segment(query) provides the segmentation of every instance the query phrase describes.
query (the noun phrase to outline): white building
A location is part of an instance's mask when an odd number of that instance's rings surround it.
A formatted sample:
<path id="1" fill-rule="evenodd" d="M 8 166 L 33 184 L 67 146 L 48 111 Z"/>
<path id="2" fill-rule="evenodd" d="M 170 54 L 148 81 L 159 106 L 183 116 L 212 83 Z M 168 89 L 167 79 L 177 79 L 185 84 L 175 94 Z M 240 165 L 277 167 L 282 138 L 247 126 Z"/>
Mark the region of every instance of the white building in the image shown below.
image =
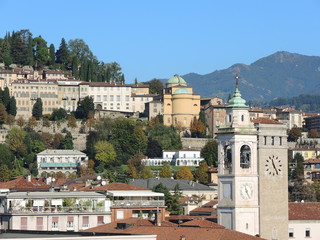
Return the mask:
<path id="1" fill-rule="evenodd" d="M 104 82 L 88 82 L 80 84 L 80 100 L 87 96 L 92 97 L 95 105 L 95 109 L 100 110 L 106 110 L 126 112 L 132 112 L 131 85 L 127 84 L 106 83 Z"/>
<path id="2" fill-rule="evenodd" d="M 301 240 L 308 239 L 319 239 L 320 233 L 320 202 L 297 203 L 289 203 L 289 239 Z"/>
<path id="3" fill-rule="evenodd" d="M 75 150 L 68 150 L 54 149 L 56 150 L 47 149 L 37 154 L 37 158 L 38 170 L 39 174 L 45 173 L 52 174 L 59 172 L 63 173 L 67 176 L 73 173 L 77 173 L 77 167 L 85 163 L 83 162 L 88 160 L 88 157 L 83 153 L 79 151 Z"/>
<path id="4" fill-rule="evenodd" d="M 92 192 L 18 192 L 0 193 L 0 217 L 1 229 L 10 230 L 59 231 L 76 231 L 83 230 L 111 222 L 110 200 L 106 198 L 104 194 Z"/>
<path id="5" fill-rule="evenodd" d="M 161 166 L 165 164 L 167 164 L 175 166 L 199 166 L 200 162 L 204 160 L 204 158 L 201 158 L 199 150 L 183 149 L 185 150 L 163 150 L 162 157 L 163 158 L 155 159 L 142 159 L 142 163 L 147 166 Z"/>

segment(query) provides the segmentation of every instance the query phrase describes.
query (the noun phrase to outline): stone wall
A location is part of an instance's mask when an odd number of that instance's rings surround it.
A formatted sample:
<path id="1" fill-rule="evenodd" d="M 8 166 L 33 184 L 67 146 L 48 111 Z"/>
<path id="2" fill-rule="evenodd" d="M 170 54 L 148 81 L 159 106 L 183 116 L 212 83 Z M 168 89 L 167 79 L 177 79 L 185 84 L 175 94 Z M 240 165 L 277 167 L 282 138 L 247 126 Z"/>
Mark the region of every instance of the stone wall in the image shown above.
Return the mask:
<path id="1" fill-rule="evenodd" d="M 212 138 L 181 138 L 182 144 L 182 148 L 184 149 L 188 149 L 188 148 L 197 150 L 201 150 L 209 140 L 212 140 Z"/>

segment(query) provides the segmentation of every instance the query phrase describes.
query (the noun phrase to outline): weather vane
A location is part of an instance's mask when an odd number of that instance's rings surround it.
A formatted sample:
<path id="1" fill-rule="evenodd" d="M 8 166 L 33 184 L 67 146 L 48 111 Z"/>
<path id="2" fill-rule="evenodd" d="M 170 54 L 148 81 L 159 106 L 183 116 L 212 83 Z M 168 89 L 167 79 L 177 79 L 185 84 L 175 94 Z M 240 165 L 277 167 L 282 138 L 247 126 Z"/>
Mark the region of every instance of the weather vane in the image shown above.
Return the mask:
<path id="1" fill-rule="evenodd" d="M 235 76 L 236 82 L 236 88 L 238 88 L 238 84 L 239 76 L 237 72 Z"/>

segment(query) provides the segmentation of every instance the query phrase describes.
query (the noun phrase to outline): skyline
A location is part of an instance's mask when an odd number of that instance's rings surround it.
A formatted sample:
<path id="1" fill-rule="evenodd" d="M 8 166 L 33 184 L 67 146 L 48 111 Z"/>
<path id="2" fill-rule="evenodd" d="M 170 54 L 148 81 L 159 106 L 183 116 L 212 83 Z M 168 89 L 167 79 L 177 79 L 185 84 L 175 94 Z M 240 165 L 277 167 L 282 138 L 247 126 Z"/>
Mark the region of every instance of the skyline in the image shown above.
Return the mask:
<path id="1" fill-rule="evenodd" d="M 48 47 L 52 42 L 57 50 L 63 36 L 67 41 L 78 38 L 83 39 L 100 61 L 109 62 L 115 61 L 119 63 L 125 76 L 127 83 L 133 83 L 135 77 L 140 82 L 148 81 L 154 78 L 169 78 L 176 74 L 182 75 L 190 73 L 206 74 L 218 70 L 227 68 L 237 63 L 243 63 L 248 65 L 261 58 L 272 54 L 278 51 L 285 51 L 313 56 L 320 56 L 320 50 L 318 46 L 320 39 L 319 27 L 320 21 L 320 2 L 314 0 L 303 3 L 297 0 L 291 1 L 273 1 L 264 2 L 231 0 L 222 2 L 205 0 L 198 3 L 191 1 L 170 1 L 153 2 L 144 0 L 138 1 L 96 1 L 89 5 L 86 1 L 55 1 L 54 4 L 37 0 L 12 2 L 8 0 L 1 0 L 0 6 L 5 24 L 0 25 L 0 38 L 4 37 L 7 31 L 18 31 L 22 29 L 29 29 L 35 38 L 40 35 L 48 42 Z"/>

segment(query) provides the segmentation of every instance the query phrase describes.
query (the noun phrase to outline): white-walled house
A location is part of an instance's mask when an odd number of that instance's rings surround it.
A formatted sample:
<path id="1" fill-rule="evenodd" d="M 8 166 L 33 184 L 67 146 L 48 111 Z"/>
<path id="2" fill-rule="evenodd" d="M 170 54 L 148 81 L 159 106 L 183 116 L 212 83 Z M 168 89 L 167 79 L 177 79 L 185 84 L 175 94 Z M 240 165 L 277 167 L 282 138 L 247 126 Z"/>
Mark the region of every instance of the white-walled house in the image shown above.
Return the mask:
<path id="1" fill-rule="evenodd" d="M 201 158 L 199 150 L 185 149 L 181 150 L 163 150 L 162 154 L 162 158 L 151 159 L 147 158 L 146 159 L 142 159 L 142 163 L 147 166 L 161 166 L 165 164 L 167 164 L 175 166 L 199 166 L 200 162 L 204 160 L 204 158 Z"/>
<path id="2" fill-rule="evenodd" d="M 67 176 L 73 173 L 77 173 L 77 166 L 84 164 L 84 162 L 88 160 L 88 157 L 83 153 L 79 151 L 75 150 L 50 149 L 47 149 L 37 154 L 37 158 L 38 170 L 39 174 L 46 173 L 51 174 L 59 172 L 63 173 Z"/>
<path id="3" fill-rule="evenodd" d="M 293 239 L 296 240 L 315 239 L 319 239 L 320 235 L 320 202 L 290 202 L 289 205 L 289 227 L 288 234 L 289 240 Z"/>
<path id="4" fill-rule="evenodd" d="M 110 200 L 106 198 L 104 194 L 92 192 L 83 192 L 70 191 L 66 192 L 16 192 L 0 193 L 0 217 L 1 229 L 8 230 L 27 230 L 50 231 L 75 231 L 75 232 L 111 222 Z"/>

